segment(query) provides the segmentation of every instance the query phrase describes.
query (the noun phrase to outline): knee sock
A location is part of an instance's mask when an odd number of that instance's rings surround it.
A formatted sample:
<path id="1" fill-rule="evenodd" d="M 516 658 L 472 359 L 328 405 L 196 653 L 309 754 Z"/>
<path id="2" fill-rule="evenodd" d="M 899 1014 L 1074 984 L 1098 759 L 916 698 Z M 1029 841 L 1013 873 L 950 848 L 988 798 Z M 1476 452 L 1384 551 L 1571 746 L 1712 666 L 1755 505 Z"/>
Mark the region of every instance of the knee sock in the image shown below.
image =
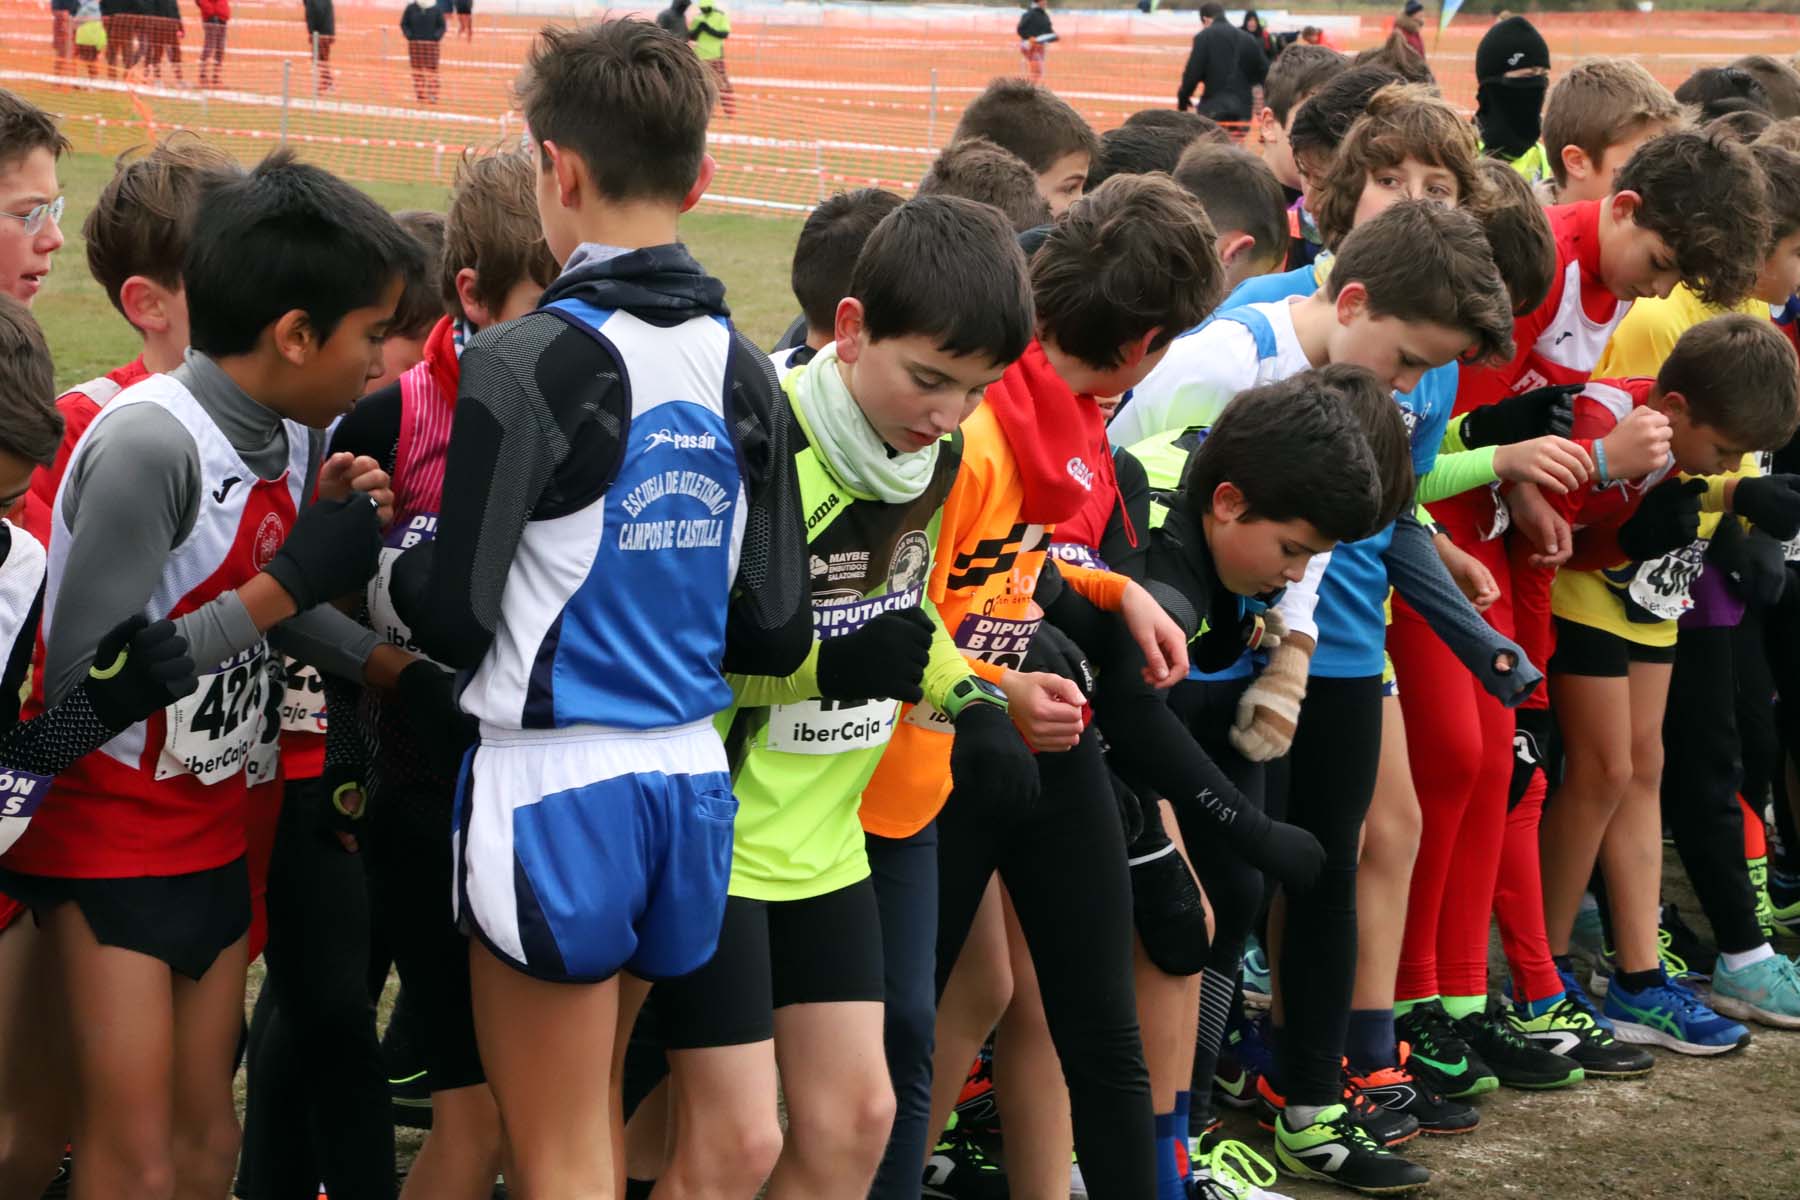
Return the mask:
<path id="1" fill-rule="evenodd" d="M 1176 1113 L 1155 1115 L 1156 1179 L 1156 1200 L 1185 1200 L 1185 1186 L 1179 1168 L 1180 1160 L 1185 1157 L 1185 1118 L 1178 1125 Z"/>
<path id="2" fill-rule="evenodd" d="M 1192 1169 L 1188 1152 L 1187 1135 L 1189 1128 L 1191 1108 L 1191 1093 L 1185 1089 L 1176 1092 L 1174 1109 L 1178 1174 L 1184 1181 L 1190 1177 Z"/>
<path id="3" fill-rule="evenodd" d="M 1515 1008 L 1527 1019 L 1536 1018 L 1548 1012 L 1565 998 L 1566 993 L 1560 989 L 1552 996 L 1515 1002 Z"/>
<path id="4" fill-rule="evenodd" d="M 1393 1010 L 1389 1009 L 1373 1010 L 1351 1010 L 1346 1041 L 1346 1054 L 1352 1074 L 1363 1075 L 1387 1067 L 1395 1066 L 1398 1062 Z"/>
<path id="5" fill-rule="evenodd" d="M 1202 1107 L 1210 1107 L 1214 1076 L 1237 991 L 1237 980 L 1208 967 L 1202 975 L 1195 1067 L 1191 1078 L 1194 1092 L 1199 1095 Z"/>

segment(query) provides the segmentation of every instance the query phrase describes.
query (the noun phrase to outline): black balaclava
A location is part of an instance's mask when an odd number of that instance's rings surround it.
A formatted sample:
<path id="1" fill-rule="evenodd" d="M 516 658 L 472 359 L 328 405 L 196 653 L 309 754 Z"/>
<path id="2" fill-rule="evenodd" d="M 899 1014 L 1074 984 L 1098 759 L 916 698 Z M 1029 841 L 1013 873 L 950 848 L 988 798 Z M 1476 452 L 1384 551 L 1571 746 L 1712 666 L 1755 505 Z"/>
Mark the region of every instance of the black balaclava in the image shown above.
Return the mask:
<path id="1" fill-rule="evenodd" d="M 1479 44 L 1475 60 L 1478 83 L 1476 120 L 1486 152 L 1509 159 L 1516 158 L 1528 152 L 1540 138 L 1542 109 L 1549 83 L 1543 76 L 1507 78 L 1506 72 L 1528 67 L 1550 67 L 1548 44 L 1525 17 L 1512 16 L 1491 26 Z"/>

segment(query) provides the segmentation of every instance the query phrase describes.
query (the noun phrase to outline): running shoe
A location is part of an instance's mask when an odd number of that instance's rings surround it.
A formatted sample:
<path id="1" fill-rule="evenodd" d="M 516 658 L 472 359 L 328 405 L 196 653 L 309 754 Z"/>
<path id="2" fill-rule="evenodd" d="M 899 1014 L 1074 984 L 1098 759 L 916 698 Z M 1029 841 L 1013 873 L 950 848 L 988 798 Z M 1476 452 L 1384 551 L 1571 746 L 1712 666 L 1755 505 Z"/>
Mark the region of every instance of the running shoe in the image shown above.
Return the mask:
<path id="1" fill-rule="evenodd" d="M 1009 1190 L 1004 1169 L 983 1150 L 975 1137 L 958 1127 L 953 1113 L 950 1123 L 925 1164 L 922 1183 L 922 1195 L 937 1200 L 1007 1200 Z"/>
<path id="2" fill-rule="evenodd" d="M 1777 934 L 1783 936 L 1800 936 L 1800 877 L 1790 876 L 1779 870 L 1771 870 L 1769 874 L 1768 891 L 1772 909 L 1772 923 Z"/>
<path id="3" fill-rule="evenodd" d="M 1583 1068 L 1572 1060 L 1543 1048 L 1526 1038 L 1513 1017 L 1497 997 L 1490 997 L 1486 1009 L 1455 1021 L 1458 1034 L 1489 1066 L 1502 1085 L 1531 1090 L 1553 1089 L 1580 1083 L 1584 1076 Z"/>
<path id="4" fill-rule="evenodd" d="M 1341 1104 L 1323 1110 L 1312 1124 L 1298 1130 L 1289 1129 L 1284 1113 L 1276 1118 L 1274 1133 L 1275 1157 L 1283 1169 L 1300 1178 L 1318 1179 L 1367 1195 L 1395 1195 L 1422 1189 L 1431 1182 L 1431 1172 L 1380 1147 Z"/>
<path id="5" fill-rule="evenodd" d="M 966 1133 L 981 1131 L 998 1131 L 1000 1122 L 993 1084 L 992 1065 L 993 1042 L 990 1038 L 980 1049 L 970 1068 L 954 1106 L 957 1126 Z"/>
<path id="6" fill-rule="evenodd" d="M 1556 970 L 1564 989 L 1565 997 L 1584 1011 L 1601 1027 L 1611 1032 L 1612 1028 L 1611 1023 L 1602 1013 L 1592 998 L 1576 978 L 1573 970 L 1567 970 L 1556 964 Z"/>
<path id="7" fill-rule="evenodd" d="M 1419 1132 L 1432 1135 L 1452 1135 L 1472 1132 L 1479 1123 L 1479 1115 L 1472 1106 L 1445 1098 L 1417 1077 L 1409 1068 L 1410 1048 L 1406 1042 L 1398 1042 L 1398 1064 L 1361 1075 L 1350 1075 L 1349 1082 L 1362 1096 L 1389 1111 L 1407 1114 L 1417 1120 Z"/>
<path id="8" fill-rule="evenodd" d="M 1343 1077 L 1342 1105 L 1378 1146 L 1387 1148 L 1409 1141 L 1419 1133 L 1419 1121 L 1408 1113 L 1390 1111 L 1366 1096 L 1351 1083 L 1346 1067 Z M 1276 1090 L 1265 1075 L 1258 1083 L 1258 1094 L 1262 1104 L 1258 1122 L 1260 1128 L 1274 1133 L 1281 1112 L 1286 1108 L 1285 1097 Z"/>
<path id="9" fill-rule="evenodd" d="M 1276 1168 L 1243 1142 L 1226 1140 L 1214 1145 L 1204 1159 L 1195 1159 L 1188 1185 L 1188 1200 L 1291 1200 L 1286 1196 L 1266 1189 L 1277 1180 Z"/>
<path id="10" fill-rule="evenodd" d="M 1253 1108 L 1257 1102 L 1257 1080 L 1269 1070 L 1273 1056 L 1264 1032 L 1263 1018 L 1234 1018 L 1227 1029 L 1224 1044 L 1215 1067 L 1213 1090 L 1215 1100 L 1231 1108 L 1240 1109 Z"/>
<path id="11" fill-rule="evenodd" d="M 1662 969 L 1672 979 L 1687 985 L 1703 977 L 1691 970 L 1686 959 L 1673 950 L 1674 934 L 1669 928 L 1658 927 L 1658 955 Z M 1594 997 L 1602 998 L 1607 994 L 1616 965 L 1616 957 L 1612 947 L 1604 947 L 1603 955 L 1589 979 L 1589 990 Z"/>
<path id="12" fill-rule="evenodd" d="M 1662 906 L 1659 924 L 1659 942 L 1669 957 L 1680 959 L 1688 976 L 1701 980 L 1710 980 L 1717 958 L 1717 950 L 1705 941 L 1683 918 L 1677 905 L 1670 903 Z"/>
<path id="13" fill-rule="evenodd" d="M 1549 1010 L 1533 1018 L 1516 1009 L 1513 1015 L 1518 1027 L 1524 1036 L 1542 1048 L 1563 1056 L 1579 1064 L 1587 1077 L 1610 1078 L 1632 1078 L 1648 1074 L 1654 1067 L 1654 1058 L 1648 1050 L 1619 1042 L 1610 1029 L 1594 1018 L 1583 994 L 1579 1001 L 1566 992 Z"/>
<path id="14" fill-rule="evenodd" d="M 1408 1066 L 1411 1073 L 1434 1091 L 1454 1100 L 1461 1100 L 1495 1091 L 1499 1085 L 1498 1077 L 1460 1034 L 1438 1000 L 1416 1005 L 1406 1013 L 1396 1018 L 1396 1032 L 1399 1039 L 1409 1043 L 1411 1050 Z"/>
<path id="15" fill-rule="evenodd" d="M 1778 953 L 1746 967 L 1734 971 L 1721 961 L 1715 966 L 1711 986 L 1711 1006 L 1718 1014 L 1784 1029 L 1800 1028 L 1800 972 L 1792 959 Z"/>
<path id="16" fill-rule="evenodd" d="M 1253 934 L 1247 941 L 1240 972 L 1245 1006 L 1258 1009 L 1267 1009 L 1271 1003 L 1271 969 L 1267 954 Z"/>
<path id="17" fill-rule="evenodd" d="M 1700 1000 L 1697 994 L 1663 972 L 1658 983 L 1634 993 L 1616 983 L 1607 993 L 1604 1010 L 1620 1040 L 1636 1044 L 1658 1045 L 1683 1054 L 1706 1056 L 1729 1053 L 1750 1043 L 1750 1034 L 1744 1026 L 1719 1015 Z"/>

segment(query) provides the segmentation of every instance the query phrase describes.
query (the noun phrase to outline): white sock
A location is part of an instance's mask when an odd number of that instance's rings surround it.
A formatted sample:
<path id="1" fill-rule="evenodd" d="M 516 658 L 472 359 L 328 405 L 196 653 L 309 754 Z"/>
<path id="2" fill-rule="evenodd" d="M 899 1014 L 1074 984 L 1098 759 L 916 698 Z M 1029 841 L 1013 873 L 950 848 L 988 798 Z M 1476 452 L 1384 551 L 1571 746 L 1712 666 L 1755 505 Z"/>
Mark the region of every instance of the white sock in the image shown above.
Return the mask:
<path id="1" fill-rule="evenodd" d="M 1774 958 L 1775 952 L 1771 945 L 1766 942 L 1752 950 L 1738 953 L 1724 952 L 1719 953 L 1719 962 L 1732 972 L 1740 971 L 1766 959 Z"/>
<path id="2" fill-rule="evenodd" d="M 1306 1106 L 1289 1104 L 1284 1109 L 1285 1124 L 1290 1131 L 1298 1132 L 1314 1124 L 1327 1106 Z"/>

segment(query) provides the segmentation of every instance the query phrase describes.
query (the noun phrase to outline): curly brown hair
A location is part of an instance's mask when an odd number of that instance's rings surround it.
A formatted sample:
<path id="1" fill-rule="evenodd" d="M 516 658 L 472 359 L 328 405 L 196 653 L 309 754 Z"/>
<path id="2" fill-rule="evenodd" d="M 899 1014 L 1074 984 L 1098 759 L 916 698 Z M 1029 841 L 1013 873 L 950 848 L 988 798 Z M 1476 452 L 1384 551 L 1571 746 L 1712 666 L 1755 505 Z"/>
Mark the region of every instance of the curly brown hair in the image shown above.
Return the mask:
<path id="1" fill-rule="evenodd" d="M 1479 150 L 1473 126 L 1434 91 L 1418 84 L 1391 84 L 1376 92 L 1350 129 L 1314 195 L 1316 218 L 1324 246 L 1334 249 L 1351 230 L 1358 205 L 1373 172 L 1396 166 L 1408 158 L 1450 171 L 1457 183 L 1456 203 L 1480 215 L 1485 211 L 1486 186 L 1477 169 Z"/>
<path id="2" fill-rule="evenodd" d="M 1800 368 L 1792 344 L 1769 320 L 1740 313 L 1717 316 L 1684 331 L 1657 374 L 1658 391 L 1682 395 L 1694 420 L 1725 432 L 1735 442 L 1750 450 L 1776 449 L 1786 444 L 1800 425 Z"/>
<path id="3" fill-rule="evenodd" d="M 1729 137 L 1695 130 L 1677 130 L 1649 140 L 1634 153 L 1615 178 L 1614 193 L 1633 192 L 1641 199 L 1633 215 L 1635 224 L 1660 236 L 1673 254 L 1683 281 L 1707 303 L 1726 308 L 1741 301 L 1753 289 L 1771 241 L 1769 206 L 1763 175 L 1747 148 Z"/>
<path id="4" fill-rule="evenodd" d="M 1149 348 L 1152 352 L 1199 323 L 1216 308 L 1224 292 L 1224 271 L 1215 249 L 1216 232 L 1199 200 L 1164 175 L 1114 176 L 1074 204 L 1055 225 L 1031 261 L 1031 279 L 1040 336 L 1093 368 L 1109 370 L 1123 363 L 1122 348 L 1153 329 L 1158 331 Z"/>
<path id="5" fill-rule="evenodd" d="M 1423 200 L 1403 200 L 1355 228 L 1342 243 L 1325 284 L 1326 295 L 1333 300 L 1352 282 L 1363 285 L 1371 313 L 1410 322 L 1428 323 L 1466 332 L 1474 348 L 1463 359 L 1472 362 L 1506 362 L 1514 356 L 1513 319 L 1508 293 L 1479 220 L 1468 213 Z"/>

